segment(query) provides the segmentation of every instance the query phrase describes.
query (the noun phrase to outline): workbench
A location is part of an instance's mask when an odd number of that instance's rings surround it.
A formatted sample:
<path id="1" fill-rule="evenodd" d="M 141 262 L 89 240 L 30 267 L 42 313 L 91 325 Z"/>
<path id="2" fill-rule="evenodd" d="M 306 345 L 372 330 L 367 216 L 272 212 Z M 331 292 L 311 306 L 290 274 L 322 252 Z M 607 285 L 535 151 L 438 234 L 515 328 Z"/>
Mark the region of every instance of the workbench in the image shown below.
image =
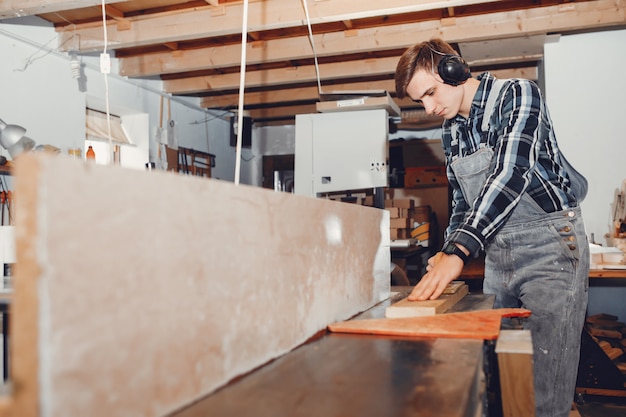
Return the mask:
<path id="1" fill-rule="evenodd" d="M 287 354 L 239 379 L 188 407 L 173 414 L 172 417 L 221 416 L 289 417 L 304 416 L 358 416 L 362 417 L 427 416 L 433 415 L 451 417 L 481 415 L 485 398 L 483 362 L 484 341 L 479 340 L 457 339 L 430 339 L 324 333 Z M 493 307 L 493 297 L 480 294 L 469 294 L 450 311 L 466 311 L 488 309 Z M 358 316 L 354 319 L 384 317 L 385 307 L 407 295 L 411 287 L 392 287 L 392 294 L 399 289 L 392 297 Z"/>
<path id="2" fill-rule="evenodd" d="M 464 268 L 459 279 L 466 280 L 472 280 L 477 279 L 482 280 L 484 277 L 484 260 L 480 258 L 476 259 L 471 259 Z M 599 279 L 597 278 L 618 280 L 621 279 L 626 279 L 626 269 L 601 269 L 590 269 L 589 274 L 589 279 Z"/>

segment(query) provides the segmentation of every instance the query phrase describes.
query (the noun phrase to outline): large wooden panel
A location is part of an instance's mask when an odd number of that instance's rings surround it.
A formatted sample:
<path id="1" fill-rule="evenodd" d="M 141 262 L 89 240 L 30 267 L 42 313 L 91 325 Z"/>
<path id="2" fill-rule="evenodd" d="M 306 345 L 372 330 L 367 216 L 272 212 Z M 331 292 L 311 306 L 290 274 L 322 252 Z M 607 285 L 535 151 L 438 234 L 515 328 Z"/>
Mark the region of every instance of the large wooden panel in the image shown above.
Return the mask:
<path id="1" fill-rule="evenodd" d="M 67 416 L 164 415 L 216 389 L 231 379 L 293 349 L 332 322 L 346 319 L 389 296 L 389 228 L 387 215 L 382 210 L 270 191 L 221 181 L 161 172 L 146 172 L 99 166 L 61 158 L 25 155 L 16 168 L 17 218 L 17 255 L 13 349 L 14 406 L 20 416 Z"/>

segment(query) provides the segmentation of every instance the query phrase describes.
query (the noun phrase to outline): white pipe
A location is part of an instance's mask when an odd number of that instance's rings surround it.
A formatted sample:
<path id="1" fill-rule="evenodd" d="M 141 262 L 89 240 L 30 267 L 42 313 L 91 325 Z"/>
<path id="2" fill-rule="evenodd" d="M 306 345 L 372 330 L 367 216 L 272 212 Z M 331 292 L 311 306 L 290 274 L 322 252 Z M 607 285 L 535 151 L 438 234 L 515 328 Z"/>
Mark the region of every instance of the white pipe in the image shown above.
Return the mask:
<path id="1" fill-rule="evenodd" d="M 241 56 L 240 76 L 239 97 L 237 119 L 238 120 L 237 127 L 236 159 L 235 164 L 235 176 L 234 180 L 235 186 L 239 184 L 240 175 L 241 155 L 243 124 L 244 89 L 245 89 L 246 54 L 247 48 L 247 32 L 248 10 L 248 0 L 244 0 L 243 7 L 242 35 Z"/>

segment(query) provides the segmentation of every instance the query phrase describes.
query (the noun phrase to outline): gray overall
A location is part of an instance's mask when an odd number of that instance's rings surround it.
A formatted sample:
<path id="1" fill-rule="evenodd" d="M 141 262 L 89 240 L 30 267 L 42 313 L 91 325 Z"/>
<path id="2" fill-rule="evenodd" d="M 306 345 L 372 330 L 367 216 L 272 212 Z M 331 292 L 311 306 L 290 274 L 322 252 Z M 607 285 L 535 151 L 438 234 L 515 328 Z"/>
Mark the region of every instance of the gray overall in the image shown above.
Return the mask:
<path id="1" fill-rule="evenodd" d="M 548 214 L 525 192 L 504 226 L 486 246 L 485 275 L 483 290 L 485 294 L 495 294 L 495 308 L 520 307 L 532 310 L 532 315 L 524 322 L 523 327 L 531 331 L 534 350 L 534 380 L 537 417 L 568 417 L 573 399 L 577 375 L 582 327 L 584 323 L 588 294 L 589 249 L 580 206 Z M 456 159 L 450 166 L 458 180 L 465 199 L 470 204 L 475 200 L 487 177 L 493 150 L 483 146 L 472 155 Z M 584 178 L 578 179 L 579 173 L 570 173 L 573 181 L 585 182 Z"/>

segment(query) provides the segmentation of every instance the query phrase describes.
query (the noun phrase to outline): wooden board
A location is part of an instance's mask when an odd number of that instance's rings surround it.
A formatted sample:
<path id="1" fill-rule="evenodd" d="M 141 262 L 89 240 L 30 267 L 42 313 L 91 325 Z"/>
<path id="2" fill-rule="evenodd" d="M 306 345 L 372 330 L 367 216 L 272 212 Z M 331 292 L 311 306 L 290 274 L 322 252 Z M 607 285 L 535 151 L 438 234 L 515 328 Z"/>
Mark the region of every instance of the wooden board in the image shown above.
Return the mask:
<path id="1" fill-rule="evenodd" d="M 496 340 L 500 332 L 501 318 L 506 317 L 527 317 L 531 314 L 530 310 L 509 308 L 457 313 L 452 313 L 420 317 L 353 320 L 339 322 L 329 325 L 328 329 L 332 332 L 403 336 L 410 336 L 434 338 L 461 338 L 491 340 Z"/>
<path id="2" fill-rule="evenodd" d="M 440 297 L 436 300 L 410 301 L 406 298 L 388 307 L 385 313 L 385 317 L 390 318 L 416 317 L 427 316 L 432 316 L 436 314 L 441 314 L 447 311 L 465 296 L 469 291 L 467 285 L 460 282 L 460 285 L 455 284 L 448 287 Z"/>
<path id="3" fill-rule="evenodd" d="M 16 250 L 14 302 L 11 306 L 11 343 L 12 415 L 22 417 L 109 416 L 163 416 L 202 397 L 240 376 L 295 348 L 333 322 L 346 319 L 388 298 L 390 283 L 389 222 L 383 211 L 373 208 L 293 195 L 210 179 L 158 171 L 132 170 L 35 153 L 21 155 L 15 169 L 16 192 L 19 196 L 19 208 L 16 212 Z M 306 217 L 307 228 L 296 227 Z"/>
<path id="4" fill-rule="evenodd" d="M 517 417 L 535 417 L 535 401 L 533 377 L 533 352 L 532 339 L 530 330 L 503 330 L 497 342 L 495 350 L 497 354 L 503 412 L 504 416 Z"/>
<path id="5" fill-rule="evenodd" d="M 451 281 L 446 287 L 443 292 L 443 294 L 453 294 L 455 293 L 465 285 L 466 285 L 464 281 Z"/>
<path id="6" fill-rule="evenodd" d="M 576 394 L 592 395 L 616 397 L 626 397 L 626 385 L 624 390 L 608 389 L 602 389 L 582 387 L 576 387 Z"/>

